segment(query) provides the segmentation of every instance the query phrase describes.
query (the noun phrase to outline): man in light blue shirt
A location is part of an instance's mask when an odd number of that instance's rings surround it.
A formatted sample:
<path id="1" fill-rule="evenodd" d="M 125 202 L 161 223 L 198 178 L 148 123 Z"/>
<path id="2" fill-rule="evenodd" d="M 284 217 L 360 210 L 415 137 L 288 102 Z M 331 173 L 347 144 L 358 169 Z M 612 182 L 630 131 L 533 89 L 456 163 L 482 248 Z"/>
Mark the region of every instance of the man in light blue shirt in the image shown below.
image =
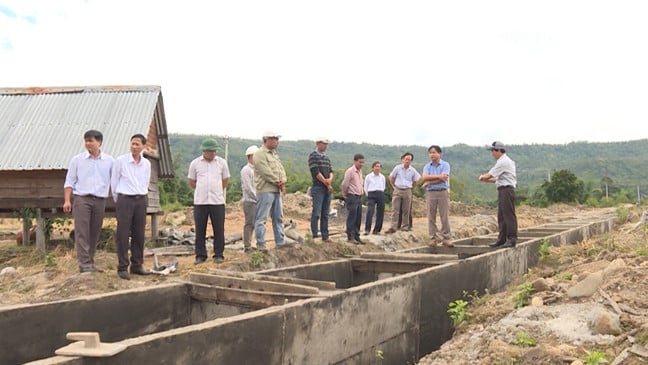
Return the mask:
<path id="1" fill-rule="evenodd" d="M 102 132 L 95 130 L 88 130 L 83 135 L 86 151 L 74 156 L 71 160 L 68 168 L 64 185 L 64 201 L 63 210 L 66 214 L 71 212 L 74 220 L 74 238 L 78 264 L 80 272 L 102 272 L 94 264 L 94 259 L 97 243 L 102 226 L 105 212 L 105 200 L 109 194 L 111 179 L 111 175 L 114 159 L 100 150 L 103 139 Z"/>
<path id="2" fill-rule="evenodd" d="M 130 145 L 130 153 L 119 156 L 116 160 L 113 169 L 111 181 L 111 187 L 116 207 L 117 226 L 116 237 L 116 244 L 118 260 L 117 274 L 121 279 L 129 280 L 128 270 L 129 265 L 128 253 L 130 245 L 130 273 L 147 276 L 150 272 L 143 270 L 143 260 L 148 190 L 151 172 L 151 165 L 149 160 L 142 155 L 146 144 L 146 139 L 141 133 L 131 136 Z"/>
<path id="3" fill-rule="evenodd" d="M 441 242 L 446 246 L 452 247 L 449 217 L 449 186 L 450 164 L 441 159 L 442 151 L 440 147 L 436 145 L 432 145 L 428 149 L 430 160 L 424 167 L 422 178 L 424 182 L 422 186 L 426 192 L 426 201 L 428 224 L 429 244 L 433 246 Z M 436 218 L 437 210 L 439 214 L 441 223 L 441 229 L 439 232 L 436 222 Z"/>

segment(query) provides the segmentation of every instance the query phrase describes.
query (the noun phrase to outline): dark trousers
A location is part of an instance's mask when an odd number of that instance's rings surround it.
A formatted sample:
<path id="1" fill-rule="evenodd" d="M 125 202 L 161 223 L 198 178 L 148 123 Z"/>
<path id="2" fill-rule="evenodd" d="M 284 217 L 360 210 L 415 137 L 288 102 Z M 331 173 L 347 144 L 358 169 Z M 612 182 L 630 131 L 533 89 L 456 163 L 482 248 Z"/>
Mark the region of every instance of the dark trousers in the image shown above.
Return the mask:
<path id="1" fill-rule="evenodd" d="M 375 226 L 373 232 L 373 233 L 377 233 L 381 232 L 384 218 L 385 202 L 385 196 L 383 191 L 372 191 L 368 192 L 367 215 L 365 222 L 365 232 L 368 233 L 371 231 L 374 212 L 375 210 L 376 216 Z"/>
<path id="2" fill-rule="evenodd" d="M 105 199 L 91 196 L 81 196 L 75 195 L 73 201 L 72 213 L 74 221 L 75 245 L 77 253 L 77 260 L 80 269 L 87 269 L 94 266 L 94 259 L 97 243 L 102 227 L 105 210 Z"/>
<path id="3" fill-rule="evenodd" d="M 318 222 L 320 226 L 319 230 L 323 239 L 328 239 L 329 237 L 328 222 L 331 199 L 331 194 L 326 187 L 320 184 L 314 184 L 311 187 L 312 207 L 312 211 L 310 219 L 312 237 L 314 238 L 318 236 Z"/>
<path id="4" fill-rule="evenodd" d="M 129 248 L 129 236 L 130 238 L 130 250 L 131 254 L 130 261 L 132 268 L 142 268 L 145 234 L 147 199 L 146 195 L 139 195 L 131 196 L 119 194 L 116 204 L 117 229 L 116 233 L 118 264 L 118 271 L 126 271 L 129 266 L 128 252 Z"/>
<path id="5" fill-rule="evenodd" d="M 518 228 L 515 210 L 515 189 L 512 187 L 506 187 L 498 189 L 498 227 L 499 231 L 498 242 L 504 242 L 508 240 L 516 241 L 518 234 Z"/>
<path id="6" fill-rule="evenodd" d="M 347 217 L 346 226 L 347 239 L 352 240 L 360 240 L 360 229 L 362 218 L 362 204 L 361 197 L 357 195 L 347 195 L 346 198 Z"/>
<path id="7" fill-rule="evenodd" d="M 203 260 L 207 258 L 206 243 L 206 230 L 208 217 L 211 221 L 214 238 L 213 240 L 214 252 L 214 258 L 219 257 L 223 258 L 225 240 L 224 236 L 225 205 L 194 205 L 194 216 L 196 236 L 195 241 L 195 257 Z"/>

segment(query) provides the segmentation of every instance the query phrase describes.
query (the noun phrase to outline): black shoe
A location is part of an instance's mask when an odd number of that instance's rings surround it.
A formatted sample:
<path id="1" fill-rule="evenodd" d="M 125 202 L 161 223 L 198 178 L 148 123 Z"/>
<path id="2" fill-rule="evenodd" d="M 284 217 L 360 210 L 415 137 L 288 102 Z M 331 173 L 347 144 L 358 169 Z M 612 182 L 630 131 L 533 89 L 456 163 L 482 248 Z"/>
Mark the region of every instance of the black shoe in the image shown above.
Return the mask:
<path id="1" fill-rule="evenodd" d="M 123 270 L 124 271 L 118 271 L 117 273 L 120 278 L 126 280 L 130 280 L 130 279 L 129 275 L 127 271 Z"/>
<path id="2" fill-rule="evenodd" d="M 506 242 L 507 241 L 501 242 L 503 241 L 499 241 L 492 243 L 488 245 L 488 246 L 492 248 L 496 248 L 501 246 L 505 244 Z"/>
<path id="3" fill-rule="evenodd" d="M 207 260 L 204 258 L 196 258 L 194 262 L 194 265 L 198 265 L 203 263 Z"/>
<path id="4" fill-rule="evenodd" d="M 512 248 L 516 246 L 516 241 L 512 240 L 508 240 L 500 247 L 503 248 Z"/>
<path id="5" fill-rule="evenodd" d="M 149 275 L 152 273 L 149 271 L 145 270 L 141 267 L 132 267 L 130 268 L 130 272 L 131 274 L 142 275 Z"/>
<path id="6" fill-rule="evenodd" d="M 222 257 L 215 257 L 214 260 L 215 263 L 219 264 L 224 262 L 224 258 Z"/>
<path id="7" fill-rule="evenodd" d="M 354 239 L 349 239 L 348 238 L 347 243 L 356 244 L 356 245 L 361 243 Z"/>

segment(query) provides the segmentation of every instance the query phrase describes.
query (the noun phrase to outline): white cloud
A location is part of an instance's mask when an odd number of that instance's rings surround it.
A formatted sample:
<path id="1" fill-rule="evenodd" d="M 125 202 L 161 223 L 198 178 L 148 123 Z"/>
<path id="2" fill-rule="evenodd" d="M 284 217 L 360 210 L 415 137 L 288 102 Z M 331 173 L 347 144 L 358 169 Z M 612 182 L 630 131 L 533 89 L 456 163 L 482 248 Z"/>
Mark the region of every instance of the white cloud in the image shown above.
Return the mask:
<path id="1" fill-rule="evenodd" d="M 189 1 L 63 0 L 59 1 L 9 0 L 2 5 L 17 15 L 0 23 L 0 55 L 5 66 L 0 73 L 3 86 L 41 86 L 119 84 L 161 84 L 170 132 L 225 135 L 257 139 L 265 128 L 278 129 L 286 139 L 307 139 L 326 134 L 333 140 L 393 144 L 448 145 L 459 143 L 482 145 L 497 139 L 509 144 L 532 143 L 566 143 L 572 141 L 614 141 L 647 138 L 634 126 L 646 124 L 648 110 L 643 106 L 648 95 L 647 47 L 648 25 L 644 20 L 648 4 L 638 1 L 601 2 L 597 1 L 457 1 L 453 2 L 337 1 L 252 1 L 218 2 Z"/>

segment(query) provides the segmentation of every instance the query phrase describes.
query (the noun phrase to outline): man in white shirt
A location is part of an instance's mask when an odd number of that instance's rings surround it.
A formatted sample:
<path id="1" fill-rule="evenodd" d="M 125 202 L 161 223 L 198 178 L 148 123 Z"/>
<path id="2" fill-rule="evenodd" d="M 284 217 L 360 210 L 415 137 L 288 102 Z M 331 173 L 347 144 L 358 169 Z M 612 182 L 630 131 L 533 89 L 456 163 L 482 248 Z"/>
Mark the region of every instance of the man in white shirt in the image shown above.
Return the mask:
<path id="1" fill-rule="evenodd" d="M 111 180 L 112 195 L 115 202 L 117 222 L 116 241 L 118 262 L 117 271 L 119 277 L 126 280 L 130 280 L 128 272 L 129 264 L 128 252 L 130 247 L 130 273 L 140 275 L 147 275 L 151 273 L 143 269 L 143 255 L 144 247 L 148 190 L 151 172 L 151 165 L 149 160 L 142 155 L 146 144 L 146 138 L 141 134 L 134 134 L 130 140 L 130 153 L 119 156 L 116 160 L 113 169 Z"/>
<path id="2" fill-rule="evenodd" d="M 213 233 L 214 260 L 217 264 L 224 262 L 224 249 L 225 193 L 230 177 L 228 165 L 226 160 L 215 155 L 218 147 L 216 140 L 207 137 L 201 144 L 202 155 L 191 162 L 188 175 L 189 184 L 194 190 L 194 216 L 196 236 L 195 243 L 195 264 L 201 264 L 207 259 L 206 242 L 206 230 L 208 217 L 211 221 Z"/>
<path id="3" fill-rule="evenodd" d="M 364 233 L 367 235 L 371 232 L 373 216 L 375 211 L 376 220 L 372 233 L 375 234 L 380 234 L 383 225 L 385 205 L 385 198 L 384 191 L 386 187 L 386 181 L 385 177 L 381 172 L 382 165 L 378 160 L 372 164 L 372 173 L 366 175 L 364 182 L 364 191 L 368 198 L 367 205 L 367 214 Z"/>

